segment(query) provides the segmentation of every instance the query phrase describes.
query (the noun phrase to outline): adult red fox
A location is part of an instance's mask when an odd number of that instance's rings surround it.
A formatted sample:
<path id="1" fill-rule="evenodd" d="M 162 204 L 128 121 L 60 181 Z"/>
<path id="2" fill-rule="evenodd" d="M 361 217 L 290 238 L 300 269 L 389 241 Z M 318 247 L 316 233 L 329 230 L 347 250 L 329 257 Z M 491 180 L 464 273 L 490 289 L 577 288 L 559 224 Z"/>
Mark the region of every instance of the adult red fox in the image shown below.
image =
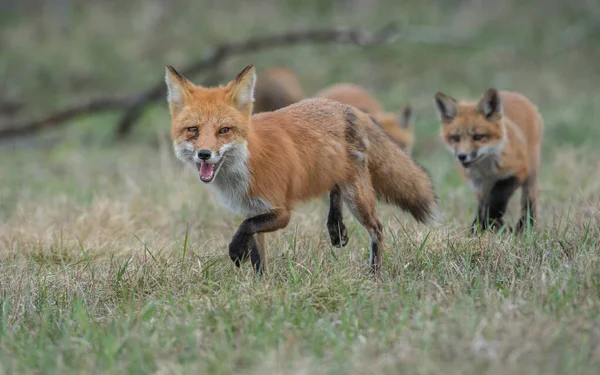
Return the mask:
<path id="1" fill-rule="evenodd" d="M 336 83 L 318 92 L 315 96 L 322 97 L 338 101 L 345 104 L 351 105 L 373 116 L 376 122 L 381 125 L 397 144 L 409 155 L 411 155 L 414 141 L 414 136 L 411 124 L 413 116 L 411 107 L 407 105 L 398 113 L 385 112 L 383 108 L 380 104 L 371 94 L 361 87 L 355 84 L 349 83 Z"/>
<path id="2" fill-rule="evenodd" d="M 211 187 L 225 206 L 245 217 L 229 245 L 229 255 L 238 267 L 249 256 L 256 271 L 262 273 L 265 262 L 264 233 L 287 227 L 293 208 L 299 203 L 329 192 L 330 206 L 327 225 L 331 241 L 334 246 L 345 246 L 348 239 L 342 217 L 342 200 L 346 203 L 354 217 L 367 229 L 370 239 L 370 265 L 375 272 L 380 270 L 383 227 L 376 211 L 376 198 L 380 198 L 410 212 L 418 221 L 426 223 L 435 218 L 438 208 L 433 186 L 427 173 L 398 148 L 382 129 L 373 122 L 368 115 L 350 106 L 322 98 L 307 99 L 276 111 L 252 115 L 253 95 L 256 78 L 254 66 L 249 65 L 233 80 L 225 86 L 207 88 L 194 85 L 171 66 L 167 66 L 165 79 L 168 89 L 168 101 L 172 120 L 171 131 L 175 155 L 198 173 L 200 181 Z"/>
<path id="3" fill-rule="evenodd" d="M 450 151 L 457 159 L 457 167 L 475 193 L 478 201 L 478 212 L 471 228 L 471 234 L 477 232 L 479 222 L 482 229 L 490 228 L 497 229 L 504 224 L 503 219 L 509 200 L 518 187 L 522 189 L 522 214 L 516 228 L 518 233 L 528 224 L 533 227 L 536 214 L 536 198 L 541 156 L 541 145 L 544 127 L 543 119 L 536 106 L 524 96 L 518 93 L 489 88 L 477 102 L 463 102 L 439 92 L 435 96 L 434 100 L 441 119 L 441 136 Z"/>

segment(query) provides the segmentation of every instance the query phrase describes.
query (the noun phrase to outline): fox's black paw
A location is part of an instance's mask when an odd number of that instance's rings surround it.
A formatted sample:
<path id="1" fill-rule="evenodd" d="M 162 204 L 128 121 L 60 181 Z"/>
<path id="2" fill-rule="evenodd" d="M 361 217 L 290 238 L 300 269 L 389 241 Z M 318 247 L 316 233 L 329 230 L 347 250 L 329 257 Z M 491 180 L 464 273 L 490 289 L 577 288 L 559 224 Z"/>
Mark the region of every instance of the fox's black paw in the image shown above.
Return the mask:
<path id="1" fill-rule="evenodd" d="M 243 237 L 234 237 L 229 245 L 229 254 L 230 258 L 234 263 L 238 267 L 248 259 L 249 255 L 249 243 L 247 238 Z"/>
<path id="2" fill-rule="evenodd" d="M 337 247 L 338 248 L 346 246 L 348 242 L 348 237 L 346 227 L 342 224 L 340 225 L 334 225 L 328 226 L 328 230 L 331 241 L 333 247 Z"/>

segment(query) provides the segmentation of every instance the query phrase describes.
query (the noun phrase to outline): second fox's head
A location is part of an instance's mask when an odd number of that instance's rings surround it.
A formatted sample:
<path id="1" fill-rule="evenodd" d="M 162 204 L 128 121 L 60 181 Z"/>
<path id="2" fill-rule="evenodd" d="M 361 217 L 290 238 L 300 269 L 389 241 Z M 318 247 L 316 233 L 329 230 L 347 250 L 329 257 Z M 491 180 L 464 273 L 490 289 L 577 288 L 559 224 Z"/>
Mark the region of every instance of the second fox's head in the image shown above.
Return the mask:
<path id="1" fill-rule="evenodd" d="M 256 77 L 254 66 L 250 64 L 233 80 L 225 86 L 207 88 L 195 85 L 169 65 L 166 69 L 165 79 L 168 91 L 168 102 L 171 115 L 171 134 L 175 155 L 182 161 L 197 170 L 200 181 L 207 183 L 211 183 L 224 165 L 247 162 L 247 134 L 254 98 L 253 94 Z"/>
<path id="2" fill-rule="evenodd" d="M 449 96 L 439 92 L 435 96 L 434 101 L 441 120 L 441 134 L 443 141 L 464 168 L 469 168 L 488 156 L 498 154 L 503 147 L 506 137 L 506 130 L 502 121 L 503 111 L 502 103 L 499 92 L 492 88 L 486 91 L 477 103 L 460 102 Z"/>

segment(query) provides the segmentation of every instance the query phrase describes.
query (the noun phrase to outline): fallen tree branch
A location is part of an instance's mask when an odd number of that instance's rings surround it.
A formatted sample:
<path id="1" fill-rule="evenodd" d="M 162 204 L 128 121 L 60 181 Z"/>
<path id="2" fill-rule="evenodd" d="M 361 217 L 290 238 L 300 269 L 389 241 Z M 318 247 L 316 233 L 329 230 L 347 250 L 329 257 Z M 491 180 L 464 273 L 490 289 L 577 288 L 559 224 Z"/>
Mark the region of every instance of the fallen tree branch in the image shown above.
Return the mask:
<path id="1" fill-rule="evenodd" d="M 202 71 L 216 66 L 229 56 L 262 50 L 305 43 L 321 44 L 326 43 L 350 43 L 364 46 L 378 44 L 388 41 L 399 31 L 395 25 L 391 24 L 371 35 L 356 29 L 341 29 L 313 30 L 301 32 L 292 32 L 278 35 L 254 38 L 239 42 L 226 43 L 216 47 L 202 60 L 182 69 L 182 74 L 191 78 Z M 117 138 L 122 138 L 128 134 L 148 103 L 160 99 L 165 90 L 164 83 L 161 79 L 151 88 L 139 94 L 132 105 L 125 111 L 118 124 L 116 134 Z"/>
<path id="2" fill-rule="evenodd" d="M 402 36 L 404 40 L 420 43 L 446 43 L 454 41 L 442 30 L 423 29 L 416 27 L 400 28 L 393 23 L 374 33 L 369 33 L 359 29 L 345 28 L 301 31 L 254 38 L 237 42 L 224 43 L 213 48 L 207 53 L 205 58 L 181 69 L 181 73 L 191 78 L 204 71 L 218 67 L 226 58 L 235 55 L 262 50 L 307 43 L 322 44 L 334 43 L 343 44 L 353 44 L 361 46 L 377 45 L 396 40 Z M 120 139 L 128 135 L 144 109 L 147 105 L 160 99 L 165 93 L 164 83 L 162 79 L 149 88 L 126 97 L 116 98 L 110 97 L 100 98 L 66 108 L 38 119 L 23 123 L 11 124 L 0 128 L 0 139 L 29 134 L 50 127 L 55 127 L 78 116 L 87 115 L 104 111 L 119 110 L 124 111 L 118 123 L 115 136 Z"/>
<path id="3" fill-rule="evenodd" d="M 31 134 L 52 126 L 55 127 L 64 124 L 69 120 L 82 115 L 88 115 L 100 112 L 126 108 L 131 105 L 131 98 L 100 98 L 66 108 L 38 119 L 18 124 L 10 125 L 6 127 L 0 128 L 0 139 L 4 139 Z"/>

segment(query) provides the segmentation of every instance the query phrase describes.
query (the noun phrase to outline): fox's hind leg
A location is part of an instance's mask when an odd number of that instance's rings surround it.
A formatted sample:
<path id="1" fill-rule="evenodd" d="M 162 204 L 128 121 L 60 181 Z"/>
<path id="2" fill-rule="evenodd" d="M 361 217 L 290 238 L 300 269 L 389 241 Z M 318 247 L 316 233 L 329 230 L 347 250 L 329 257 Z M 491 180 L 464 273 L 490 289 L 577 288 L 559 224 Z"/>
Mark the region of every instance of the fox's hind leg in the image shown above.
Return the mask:
<path id="1" fill-rule="evenodd" d="M 537 183 L 537 175 L 533 174 L 532 173 L 522 185 L 521 200 L 521 217 L 517 225 L 516 231 L 519 233 L 529 225 L 530 229 L 534 227 L 536 216 L 536 205 Z"/>
<path id="2" fill-rule="evenodd" d="M 345 247 L 348 241 L 347 231 L 343 221 L 343 217 L 342 213 L 343 205 L 340 187 L 336 184 L 329 193 L 330 207 L 327 222 L 327 227 L 331 242 L 333 247 Z"/>
<path id="3" fill-rule="evenodd" d="M 353 216 L 358 220 L 360 224 L 366 228 L 369 234 L 370 242 L 370 265 L 375 273 L 379 274 L 381 263 L 381 250 L 383 235 L 383 227 L 376 211 L 376 203 L 374 191 L 368 174 L 363 171 L 353 176 L 351 180 L 346 182 L 340 186 L 343 199 L 346 203 Z"/>

